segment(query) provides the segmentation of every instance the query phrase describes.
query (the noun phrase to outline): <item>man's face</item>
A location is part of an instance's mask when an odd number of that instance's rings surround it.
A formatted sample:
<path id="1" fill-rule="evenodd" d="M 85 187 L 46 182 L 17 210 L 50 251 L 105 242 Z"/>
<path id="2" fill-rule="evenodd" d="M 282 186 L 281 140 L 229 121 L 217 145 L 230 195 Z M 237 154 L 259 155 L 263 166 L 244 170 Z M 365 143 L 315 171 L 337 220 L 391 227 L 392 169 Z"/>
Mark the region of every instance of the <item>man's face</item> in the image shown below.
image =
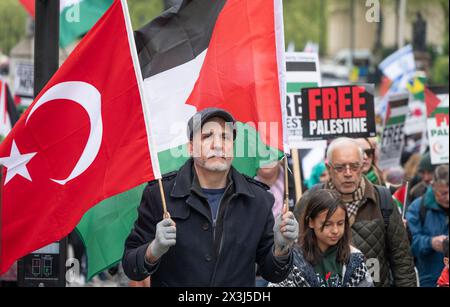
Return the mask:
<path id="1" fill-rule="evenodd" d="M 447 209 L 449 208 L 449 189 L 448 185 L 441 183 L 433 183 L 432 187 L 435 197 L 437 203 L 444 208 Z"/>
<path id="2" fill-rule="evenodd" d="M 332 161 L 327 163 L 327 168 L 329 172 L 331 181 L 339 192 L 342 194 L 350 194 L 356 191 L 359 186 L 362 179 L 362 165 L 363 163 L 360 152 L 357 145 L 349 144 L 343 144 L 339 148 L 335 148 L 332 154 Z"/>
<path id="3" fill-rule="evenodd" d="M 422 181 L 426 183 L 428 185 L 430 185 L 433 179 L 433 173 L 429 171 L 422 171 L 421 173 L 422 177 Z"/>
<path id="4" fill-rule="evenodd" d="M 370 170 L 372 166 L 375 152 L 374 151 L 371 147 L 367 140 L 363 139 L 357 139 L 356 141 L 360 146 L 364 152 L 363 170 L 362 168 L 363 174 L 367 174 Z"/>
<path id="5" fill-rule="evenodd" d="M 233 159 L 234 140 L 233 139 L 233 127 L 225 122 L 222 118 L 213 118 L 205 123 L 200 131 L 196 132 L 194 135 L 193 141 L 189 143 L 189 150 L 194 159 L 195 166 L 211 171 L 224 172 L 230 169 Z"/>

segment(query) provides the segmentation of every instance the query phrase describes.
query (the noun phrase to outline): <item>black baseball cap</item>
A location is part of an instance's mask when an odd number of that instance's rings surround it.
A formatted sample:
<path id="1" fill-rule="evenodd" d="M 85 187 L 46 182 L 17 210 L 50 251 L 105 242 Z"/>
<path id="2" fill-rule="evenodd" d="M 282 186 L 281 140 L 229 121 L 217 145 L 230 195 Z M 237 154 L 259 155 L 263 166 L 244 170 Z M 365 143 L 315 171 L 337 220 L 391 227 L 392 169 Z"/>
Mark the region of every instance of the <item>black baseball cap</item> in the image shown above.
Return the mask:
<path id="1" fill-rule="evenodd" d="M 228 112 L 222 109 L 218 108 L 206 108 L 201 111 L 197 112 L 194 116 L 192 116 L 188 122 L 187 133 L 188 138 L 191 142 L 193 139 L 194 132 L 200 130 L 206 122 L 213 118 L 217 117 L 222 118 L 225 122 L 233 124 L 233 138 L 236 139 L 236 128 L 235 124 L 236 122 L 233 116 Z M 194 124 L 194 118 L 198 118 L 197 119 Z"/>

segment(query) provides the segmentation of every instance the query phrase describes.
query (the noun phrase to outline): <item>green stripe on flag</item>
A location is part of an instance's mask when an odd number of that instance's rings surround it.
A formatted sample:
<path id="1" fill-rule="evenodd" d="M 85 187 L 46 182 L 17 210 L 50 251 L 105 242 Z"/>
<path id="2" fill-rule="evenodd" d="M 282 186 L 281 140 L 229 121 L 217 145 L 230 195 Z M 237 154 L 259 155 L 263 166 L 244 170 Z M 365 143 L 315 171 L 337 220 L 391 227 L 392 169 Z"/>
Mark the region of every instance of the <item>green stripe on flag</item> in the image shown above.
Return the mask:
<path id="1" fill-rule="evenodd" d="M 448 115 L 449 113 L 449 108 L 447 107 L 440 107 L 436 108 L 433 112 L 430 117 L 433 118 L 437 115 L 435 114 L 444 114 Z"/>
<path id="2" fill-rule="evenodd" d="M 83 217 L 76 229 L 86 248 L 88 263 L 88 279 L 116 264 L 121 260 L 124 250 L 124 242 L 130 233 L 138 214 L 137 209 L 140 203 L 143 191 L 146 185 L 145 184 L 108 199 L 98 204 L 89 210 Z"/>
<path id="3" fill-rule="evenodd" d="M 310 82 L 308 83 L 287 83 L 287 93 L 299 93 L 304 88 L 310 88 L 317 87 L 318 85 L 318 83 Z"/>
<path id="4" fill-rule="evenodd" d="M 83 0 L 78 3 L 64 8 L 60 13 L 60 46 L 64 48 L 70 45 L 90 30 L 93 26 L 113 3 L 113 0 Z"/>
<path id="5" fill-rule="evenodd" d="M 406 115 L 402 115 L 404 116 L 391 117 L 388 121 L 386 125 L 386 126 L 397 125 L 405 123 L 406 119 Z"/>
<path id="6" fill-rule="evenodd" d="M 394 202 L 400 210 L 401 212 L 403 209 L 403 205 L 397 198 L 393 197 Z"/>

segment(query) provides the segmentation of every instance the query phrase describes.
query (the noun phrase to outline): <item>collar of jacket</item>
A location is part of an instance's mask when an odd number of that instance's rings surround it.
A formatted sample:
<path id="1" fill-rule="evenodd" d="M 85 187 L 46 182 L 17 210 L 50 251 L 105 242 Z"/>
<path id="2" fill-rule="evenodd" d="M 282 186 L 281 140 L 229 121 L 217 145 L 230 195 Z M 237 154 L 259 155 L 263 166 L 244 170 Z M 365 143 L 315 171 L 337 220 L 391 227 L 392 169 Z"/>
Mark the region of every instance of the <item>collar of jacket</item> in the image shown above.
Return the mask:
<path id="1" fill-rule="evenodd" d="M 173 187 L 171 192 L 171 196 L 175 198 L 181 198 L 185 197 L 189 195 L 194 191 L 198 194 L 202 195 L 201 188 L 199 184 L 198 179 L 195 181 L 196 175 L 192 157 L 181 167 L 175 179 L 175 183 Z M 245 178 L 245 177 L 232 167 L 228 175 L 229 179 L 229 184 L 231 183 L 233 191 L 235 194 L 247 196 L 251 198 L 256 198 L 250 187 L 249 182 Z"/>
<path id="2" fill-rule="evenodd" d="M 432 210 L 445 212 L 444 211 L 446 210 L 436 202 L 435 196 L 433 191 L 432 186 L 429 186 L 424 196 L 422 197 L 425 197 L 425 207 Z"/>
<path id="3" fill-rule="evenodd" d="M 365 180 L 365 189 L 363 199 L 367 200 L 371 200 L 372 203 L 376 204 L 378 203 L 375 188 L 373 185 L 367 178 L 363 177 L 363 180 Z"/>

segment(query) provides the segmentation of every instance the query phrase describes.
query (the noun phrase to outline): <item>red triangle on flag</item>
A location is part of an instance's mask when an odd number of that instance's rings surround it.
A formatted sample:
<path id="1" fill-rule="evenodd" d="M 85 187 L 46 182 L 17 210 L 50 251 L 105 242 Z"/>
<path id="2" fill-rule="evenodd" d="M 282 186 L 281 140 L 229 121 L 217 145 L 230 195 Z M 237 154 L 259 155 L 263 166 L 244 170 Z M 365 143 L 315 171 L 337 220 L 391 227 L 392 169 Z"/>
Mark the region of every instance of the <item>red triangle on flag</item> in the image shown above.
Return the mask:
<path id="1" fill-rule="evenodd" d="M 441 102 L 441 101 L 432 91 L 427 88 L 425 88 L 425 98 L 427 113 L 427 117 L 430 117 L 439 105 Z"/>
<path id="2" fill-rule="evenodd" d="M 275 1 L 229 0 L 225 5 L 217 20 L 202 68 L 198 79 L 187 103 L 194 106 L 199 110 L 209 107 L 217 107 L 229 111 L 238 121 L 252 125 L 259 125 L 265 127 L 260 133 L 262 138 L 267 145 L 283 150 L 282 113 L 280 101 L 280 82 L 278 73 L 277 52 L 274 11 Z M 277 135 L 269 135 L 270 123 L 277 124 Z"/>

